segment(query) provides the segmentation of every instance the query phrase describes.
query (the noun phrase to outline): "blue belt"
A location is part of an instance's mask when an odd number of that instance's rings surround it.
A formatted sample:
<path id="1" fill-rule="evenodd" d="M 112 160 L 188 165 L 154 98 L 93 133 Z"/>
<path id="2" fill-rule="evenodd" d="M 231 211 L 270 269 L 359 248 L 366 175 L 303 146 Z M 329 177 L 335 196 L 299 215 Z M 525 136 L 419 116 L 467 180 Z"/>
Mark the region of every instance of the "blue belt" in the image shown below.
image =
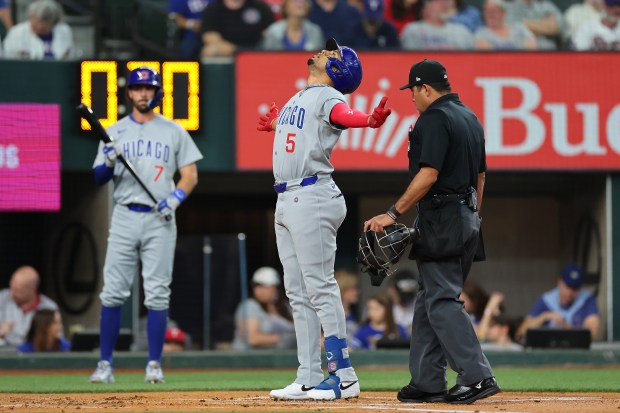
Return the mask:
<path id="1" fill-rule="evenodd" d="M 307 177 L 302 179 L 299 185 L 303 187 L 315 184 L 318 180 L 318 176 L 314 174 L 314 176 Z M 287 182 L 281 182 L 283 183 L 278 183 L 274 185 L 274 189 L 277 193 L 281 193 L 286 191 L 287 189 Z"/>
<path id="2" fill-rule="evenodd" d="M 126 205 L 127 206 L 129 210 L 136 212 L 152 212 L 154 208 L 148 205 L 135 203 L 131 203 Z"/>

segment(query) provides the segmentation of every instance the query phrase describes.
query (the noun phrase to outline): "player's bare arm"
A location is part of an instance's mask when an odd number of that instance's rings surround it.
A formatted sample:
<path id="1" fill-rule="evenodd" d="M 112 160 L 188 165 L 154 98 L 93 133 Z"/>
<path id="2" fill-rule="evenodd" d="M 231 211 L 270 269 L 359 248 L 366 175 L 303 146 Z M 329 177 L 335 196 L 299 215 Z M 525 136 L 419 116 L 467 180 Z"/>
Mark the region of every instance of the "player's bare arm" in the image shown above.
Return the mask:
<path id="1" fill-rule="evenodd" d="M 438 170 L 429 166 L 423 166 L 415 176 L 407 188 L 405 192 L 394 205 L 394 207 L 399 215 L 409 210 L 412 206 L 423 198 L 430 189 L 437 179 L 439 172 Z M 364 231 L 371 230 L 377 232 L 383 231 L 384 227 L 395 223 L 395 219 L 391 217 L 388 210 L 388 213 L 381 214 L 374 217 L 364 223 Z"/>
<path id="2" fill-rule="evenodd" d="M 196 163 L 192 163 L 183 167 L 179 169 L 180 179 L 176 187 L 182 189 L 188 197 L 193 190 L 196 186 L 198 182 L 198 175 Z"/>

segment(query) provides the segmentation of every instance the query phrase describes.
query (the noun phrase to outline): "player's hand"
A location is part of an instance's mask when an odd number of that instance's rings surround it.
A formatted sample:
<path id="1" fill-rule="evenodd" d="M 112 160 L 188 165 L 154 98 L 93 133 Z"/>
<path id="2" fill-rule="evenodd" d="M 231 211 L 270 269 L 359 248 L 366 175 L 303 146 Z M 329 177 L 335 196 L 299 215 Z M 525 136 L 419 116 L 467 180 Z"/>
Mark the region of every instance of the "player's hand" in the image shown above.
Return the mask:
<path id="1" fill-rule="evenodd" d="M 106 166 L 111 168 L 115 165 L 119 152 L 114 142 L 106 143 L 102 149 L 104 156 L 104 161 Z"/>
<path id="2" fill-rule="evenodd" d="M 161 200 L 157 205 L 157 211 L 163 220 L 170 220 L 178 206 L 185 200 L 187 196 L 185 192 L 182 189 L 178 188 L 167 197 Z"/>
<path id="3" fill-rule="evenodd" d="M 384 96 L 381 100 L 377 107 L 373 111 L 369 118 L 369 126 L 372 128 L 376 128 L 380 127 L 391 113 L 391 108 L 386 108 L 385 105 L 387 101 L 387 96 Z"/>
<path id="4" fill-rule="evenodd" d="M 268 113 L 260 116 L 257 128 L 258 131 L 264 131 L 269 132 L 274 130 L 273 126 L 273 122 L 277 119 L 279 110 L 276 106 L 274 101 L 272 104 Z"/>

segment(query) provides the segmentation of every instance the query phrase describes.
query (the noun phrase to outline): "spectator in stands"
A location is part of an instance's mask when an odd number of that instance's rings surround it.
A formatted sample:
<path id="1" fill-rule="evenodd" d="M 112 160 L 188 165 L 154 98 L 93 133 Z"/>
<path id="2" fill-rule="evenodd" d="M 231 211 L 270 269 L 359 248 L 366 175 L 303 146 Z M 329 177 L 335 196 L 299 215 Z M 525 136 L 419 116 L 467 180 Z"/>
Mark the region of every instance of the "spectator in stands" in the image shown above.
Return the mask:
<path id="1" fill-rule="evenodd" d="M 47 309 L 36 310 L 34 315 L 26 338 L 24 342 L 18 346 L 17 350 L 22 353 L 43 352 L 66 352 L 71 350 L 71 343 L 63 337 L 63 325 L 61 315 L 59 311 Z"/>
<path id="2" fill-rule="evenodd" d="M 569 264 L 563 268 L 557 281 L 557 287 L 543 294 L 538 299 L 530 312 L 525 318 L 517 333 L 517 338 L 522 339 L 529 328 L 547 327 L 554 328 L 585 328 L 590 329 L 593 341 L 600 337 L 600 320 L 595 295 L 582 288 L 585 276 L 583 269 L 579 265 Z"/>
<path id="3" fill-rule="evenodd" d="M 479 9 L 474 6 L 467 4 L 466 0 L 448 0 L 448 9 L 447 13 L 449 17 L 448 21 L 452 23 L 456 23 L 464 25 L 472 34 L 483 25 L 482 17 Z"/>
<path id="4" fill-rule="evenodd" d="M 466 27 L 460 24 L 451 23 L 447 21 L 447 16 L 448 4 L 447 0 L 426 0 L 423 7 L 422 12 L 423 20 L 407 24 L 401 34 L 401 42 L 403 49 L 410 50 L 468 50 L 473 48 L 473 36 Z"/>
<path id="5" fill-rule="evenodd" d="M 55 0 L 36 0 L 28 6 L 28 20 L 12 27 L 7 34 L 4 44 L 5 58 L 28 59 L 36 60 L 47 59 L 61 60 L 74 58 L 74 45 L 72 29 L 62 21 L 63 13 L 61 6 Z"/>
<path id="6" fill-rule="evenodd" d="M 180 340 L 183 339 L 183 349 L 191 348 L 192 341 L 191 337 L 188 333 L 181 329 L 178 322 L 168 317 L 166 324 L 167 325 L 163 350 L 164 352 L 169 351 L 179 351 L 178 349 L 181 345 Z M 133 336 L 132 350 L 139 351 L 148 351 L 147 322 L 146 308 L 142 307 L 141 308 L 145 314 L 140 317 L 138 324 L 138 332 Z"/>
<path id="7" fill-rule="evenodd" d="M 592 20 L 583 24 L 572 40 L 573 47 L 577 50 L 583 51 L 587 50 L 598 51 L 620 51 L 620 0 L 605 0 L 605 13 L 603 17 L 596 20 Z"/>
<path id="8" fill-rule="evenodd" d="M 564 33 L 565 40 L 569 41 L 574 37 L 581 26 L 588 21 L 601 19 L 605 14 L 605 4 L 604 0 L 584 0 L 580 3 L 572 4 L 564 13 L 565 28 Z"/>
<path id="9" fill-rule="evenodd" d="M 262 40 L 266 28 L 275 21 L 272 10 L 261 0 L 215 0 L 205 8 L 202 17 L 202 39 L 204 44 L 202 51 L 202 57 L 231 56 L 239 48 L 256 48 Z"/>
<path id="10" fill-rule="evenodd" d="M 303 50 L 310 51 L 321 50 L 325 44 L 325 40 L 321 28 L 307 19 L 311 6 L 311 0 L 284 0 L 281 11 L 282 15 L 282 19 L 273 23 L 267 28 L 263 41 L 262 48 L 266 50 Z"/>
<path id="11" fill-rule="evenodd" d="M 58 310 L 57 304 L 45 295 L 39 293 L 39 275 L 33 267 L 29 266 L 21 266 L 13 272 L 10 282 L 10 288 L 6 289 L 0 290 L 0 346 L 16 347 L 23 342 L 30 328 L 31 322 L 36 311 L 42 309 Z"/>
<path id="12" fill-rule="evenodd" d="M 393 313 L 394 321 L 399 325 L 403 326 L 408 335 L 411 335 L 413 318 L 416 298 L 419 287 L 416 274 L 409 269 L 401 268 L 388 278 L 388 287 L 387 291 L 393 303 Z"/>
<path id="13" fill-rule="evenodd" d="M 422 0 L 385 0 L 385 12 L 384 14 L 385 20 L 393 24 L 396 27 L 399 37 L 405 25 L 418 19 L 421 14 Z"/>
<path id="14" fill-rule="evenodd" d="M 509 349 L 518 350 L 522 350 L 523 346 L 515 342 L 516 327 L 518 323 L 502 314 L 493 316 L 490 320 L 488 332 L 485 338 L 480 341 L 484 343 L 493 345 L 504 350 Z"/>
<path id="15" fill-rule="evenodd" d="M 289 303 L 280 289 L 281 281 L 280 274 L 272 267 L 261 267 L 254 272 L 252 279 L 252 297 L 241 303 L 235 313 L 236 329 L 232 349 L 241 350 L 263 348 L 295 348 L 296 340 Z"/>
<path id="16" fill-rule="evenodd" d="M 553 50 L 557 49 L 560 42 L 563 25 L 562 14 L 558 7 L 550 0 L 515 0 L 505 3 L 507 8 L 506 22 L 511 25 L 517 23 L 522 23 L 535 35 L 537 43 L 537 49 L 544 50 Z"/>
<path id="17" fill-rule="evenodd" d="M 393 24 L 384 19 L 384 0 L 363 0 L 363 18 L 359 23 L 353 26 L 348 37 L 350 40 L 348 46 L 357 49 L 396 49 L 400 48 L 400 42 L 397 30 Z"/>
<path id="18" fill-rule="evenodd" d="M 474 35 L 475 47 L 480 50 L 535 50 L 537 46 L 535 37 L 531 31 L 521 23 L 517 23 L 510 25 L 505 22 L 506 9 L 506 5 L 503 0 L 486 0 L 483 7 L 483 14 L 486 25 L 478 29 Z"/>
<path id="19" fill-rule="evenodd" d="M 9 2 L 6 0 L 0 0 L 0 24 L 4 26 L 4 29 L 8 31 L 13 25 L 13 21 Z"/>
<path id="20" fill-rule="evenodd" d="M 163 353 L 184 351 L 189 348 L 190 348 L 191 344 L 189 337 L 184 331 L 177 327 L 168 327 L 166 330 L 163 349 Z"/>
<path id="21" fill-rule="evenodd" d="M 347 3 L 347 0 L 313 0 L 312 7 L 308 16 L 309 20 L 321 27 L 325 39 L 334 38 L 342 45 L 349 45 L 351 40 L 348 36 L 353 26 L 357 25 L 361 20 L 361 13 L 357 8 Z"/>
<path id="22" fill-rule="evenodd" d="M 202 46 L 201 32 L 202 20 L 201 22 L 202 13 L 211 0 L 169 0 L 169 11 L 173 17 L 179 29 L 179 57 L 183 59 L 188 59 L 195 60 L 199 59 Z"/>
<path id="23" fill-rule="evenodd" d="M 359 277 L 350 270 L 340 269 L 334 272 L 334 276 L 339 286 L 341 298 L 345 315 L 347 335 L 350 338 L 356 333 L 359 327 L 359 311 L 358 307 L 360 294 L 359 283 Z"/>
<path id="24" fill-rule="evenodd" d="M 474 281 L 468 278 L 465 283 L 460 298 L 464 304 L 464 309 L 469 315 L 475 330 L 477 336 L 480 341 L 484 341 L 487 337 L 488 332 L 491 322 L 492 317 L 498 316 L 503 313 L 503 308 L 504 294 L 500 292 L 494 291 L 490 295 Z"/>
<path id="25" fill-rule="evenodd" d="M 389 296 L 383 292 L 379 292 L 368 299 L 366 308 L 367 318 L 364 323 L 358 330 L 350 344 L 354 348 L 370 349 L 375 350 L 377 341 L 383 338 L 390 339 L 403 339 L 409 337 L 404 327 L 395 323 L 392 312 L 392 308 L 393 304 Z"/>
<path id="26" fill-rule="evenodd" d="M 472 322 L 475 326 L 479 324 L 484 313 L 484 310 L 488 301 L 489 297 L 485 290 L 477 283 L 471 279 L 465 281 L 460 297 L 461 301 L 463 301 L 464 307 Z"/>

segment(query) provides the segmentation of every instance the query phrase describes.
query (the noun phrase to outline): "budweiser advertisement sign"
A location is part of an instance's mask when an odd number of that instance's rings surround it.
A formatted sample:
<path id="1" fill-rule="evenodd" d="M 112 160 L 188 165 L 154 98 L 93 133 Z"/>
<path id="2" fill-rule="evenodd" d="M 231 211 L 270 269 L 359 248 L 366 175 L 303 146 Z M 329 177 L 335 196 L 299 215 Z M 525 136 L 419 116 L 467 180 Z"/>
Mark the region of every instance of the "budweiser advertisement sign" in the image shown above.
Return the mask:
<path id="1" fill-rule="evenodd" d="M 401 170 L 407 167 L 408 132 L 419 116 L 409 90 L 399 91 L 400 87 L 408 82 L 408 73 L 412 64 L 425 58 L 438 60 L 446 66 L 453 91 L 478 115 L 485 129 L 487 163 L 491 170 L 620 170 L 620 77 L 614 68 L 620 68 L 620 53 L 414 53 L 362 52 L 363 80 L 356 93 L 346 95 L 347 103 L 353 108 L 370 113 L 384 95 L 388 97 L 387 106 L 392 108 L 392 114 L 380 129 L 351 129 L 344 131 L 331 157 L 336 170 Z M 269 52 L 241 52 L 236 57 L 236 165 L 239 170 L 271 170 L 273 133 L 259 132 L 256 128 L 259 116 L 267 112 L 272 101 L 281 108 L 294 93 L 305 86 L 308 73 L 306 63 L 312 52 L 273 53 Z"/>

